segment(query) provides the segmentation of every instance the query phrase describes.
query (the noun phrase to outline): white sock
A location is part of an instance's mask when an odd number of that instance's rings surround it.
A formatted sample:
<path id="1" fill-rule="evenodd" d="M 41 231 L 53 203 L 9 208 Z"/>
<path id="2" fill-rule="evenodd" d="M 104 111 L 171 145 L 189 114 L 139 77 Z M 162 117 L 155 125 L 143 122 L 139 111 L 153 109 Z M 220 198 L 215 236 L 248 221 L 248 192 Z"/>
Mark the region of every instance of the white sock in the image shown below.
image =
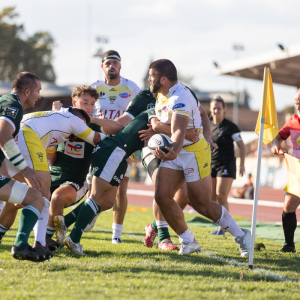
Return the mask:
<path id="1" fill-rule="evenodd" d="M 245 235 L 244 231 L 242 231 L 235 221 L 224 206 L 221 205 L 222 209 L 222 211 L 220 219 L 216 222 L 214 223 L 220 226 L 224 229 L 228 231 L 233 237 L 240 237 Z"/>
<path id="2" fill-rule="evenodd" d="M 193 233 L 188 229 L 177 237 L 179 237 L 179 242 L 181 243 L 185 242 L 185 243 L 189 242 L 193 242 L 195 238 L 194 237 Z"/>
<path id="3" fill-rule="evenodd" d="M 46 246 L 46 233 L 49 216 L 49 211 L 50 203 L 48 199 L 44 197 L 45 203 L 38 220 L 35 225 L 33 229 L 34 231 L 35 239 L 36 243 L 37 241 L 41 243 L 42 246 Z"/>
<path id="4" fill-rule="evenodd" d="M 168 228 L 168 223 L 165 221 L 156 221 L 157 228 Z"/>
<path id="5" fill-rule="evenodd" d="M 113 223 L 112 227 L 113 231 L 112 239 L 118 238 L 121 239 L 121 234 L 123 229 L 123 225 L 119 224 Z"/>

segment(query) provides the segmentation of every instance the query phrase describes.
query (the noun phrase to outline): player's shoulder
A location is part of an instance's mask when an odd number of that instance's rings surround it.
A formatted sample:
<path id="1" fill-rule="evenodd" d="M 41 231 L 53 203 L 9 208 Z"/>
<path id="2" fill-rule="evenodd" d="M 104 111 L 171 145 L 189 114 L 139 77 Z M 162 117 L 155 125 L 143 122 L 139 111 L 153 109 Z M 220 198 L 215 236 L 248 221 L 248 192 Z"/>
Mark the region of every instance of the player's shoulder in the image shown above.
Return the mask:
<path id="1" fill-rule="evenodd" d="M 96 80 L 98 81 L 91 83 L 93 84 L 90 84 L 91 87 L 96 88 L 106 82 L 105 81 L 104 79 L 99 79 L 101 80 Z"/>
<path id="2" fill-rule="evenodd" d="M 139 97 L 145 99 L 153 99 L 151 98 L 156 99 L 152 96 L 154 95 L 150 92 L 150 88 L 147 88 L 143 90 L 138 93 L 136 97 Z"/>
<path id="3" fill-rule="evenodd" d="M 7 93 L 9 94 L 5 94 L 0 97 L 0 104 L 3 106 L 7 106 L 14 107 L 20 109 L 22 109 L 21 103 L 19 102 L 18 98 L 15 94 L 11 93 Z"/>
<path id="4" fill-rule="evenodd" d="M 120 82 L 128 87 L 133 93 L 138 94 L 141 90 L 138 85 L 134 82 L 121 76 L 120 78 Z"/>

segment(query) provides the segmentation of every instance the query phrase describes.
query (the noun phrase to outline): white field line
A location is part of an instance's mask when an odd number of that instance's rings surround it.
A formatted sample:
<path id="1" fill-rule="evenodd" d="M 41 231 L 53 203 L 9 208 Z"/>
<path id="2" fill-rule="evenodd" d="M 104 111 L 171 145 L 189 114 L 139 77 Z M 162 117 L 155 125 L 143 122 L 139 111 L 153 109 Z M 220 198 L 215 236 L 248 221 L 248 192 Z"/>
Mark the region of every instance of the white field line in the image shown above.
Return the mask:
<path id="1" fill-rule="evenodd" d="M 285 282 L 299 282 L 299 280 L 292 279 L 287 277 L 285 277 L 277 273 L 261 268 L 257 268 L 253 267 L 253 272 L 258 274 L 261 275 L 266 276 L 276 281 Z M 208 251 L 201 251 L 201 254 L 209 258 L 217 259 L 225 263 L 230 266 L 235 267 L 243 267 L 248 268 L 248 264 L 242 263 L 234 259 L 227 259 Z M 122 235 L 125 235 L 131 238 L 135 238 L 140 240 L 144 240 L 141 237 L 133 234 L 127 233 L 122 233 Z M 94 226 L 95 229 L 107 232 L 112 232 L 111 230 L 104 228 L 96 226 Z M 161 264 L 157 263 L 149 263 L 150 266 L 161 266 Z M 145 263 L 141 264 L 145 266 Z M 140 265 L 141 263 L 138 263 Z"/>
<path id="2" fill-rule="evenodd" d="M 128 189 L 127 192 L 128 195 L 134 195 L 154 197 L 154 191 Z M 283 202 L 270 201 L 266 200 L 258 200 L 258 206 L 273 207 L 282 208 L 283 206 Z M 249 205 L 253 206 L 253 200 L 245 199 L 241 199 L 228 197 L 228 203 L 244 205 Z M 297 208 L 300 209 L 300 206 Z"/>

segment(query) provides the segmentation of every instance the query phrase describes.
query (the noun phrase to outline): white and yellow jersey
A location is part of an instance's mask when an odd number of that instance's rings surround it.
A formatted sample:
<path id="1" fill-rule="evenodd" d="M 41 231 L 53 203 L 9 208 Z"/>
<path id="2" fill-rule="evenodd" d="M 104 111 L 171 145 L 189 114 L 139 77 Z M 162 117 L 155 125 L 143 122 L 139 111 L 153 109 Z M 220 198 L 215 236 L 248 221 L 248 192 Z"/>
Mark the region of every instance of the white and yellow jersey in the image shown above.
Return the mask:
<path id="1" fill-rule="evenodd" d="M 167 124 L 171 124 L 172 114 L 180 114 L 189 117 L 189 122 L 187 128 L 188 129 L 194 128 L 199 129 L 200 134 L 198 138 L 203 138 L 203 133 L 202 122 L 199 109 L 200 103 L 194 96 L 190 90 L 180 82 L 177 82 L 174 86 L 170 88 L 169 93 L 165 96 L 159 93 L 156 100 L 155 109 L 155 116 L 162 122 Z M 192 143 L 185 139 L 184 141 L 184 145 L 188 145 Z"/>
<path id="2" fill-rule="evenodd" d="M 127 107 L 130 102 L 141 90 L 135 83 L 122 77 L 121 76 L 119 85 L 114 86 L 110 86 L 106 84 L 104 79 L 98 81 L 91 84 L 91 86 L 99 92 L 100 96 L 96 102 L 93 114 L 94 116 L 113 120 L 121 116 L 125 111 Z"/>
<path id="3" fill-rule="evenodd" d="M 44 148 L 47 149 L 47 148 L 52 149 L 57 145 L 62 142 L 67 141 L 70 135 L 73 134 L 78 137 L 93 145 L 93 141 L 95 132 L 89 128 L 83 120 L 74 115 L 68 111 L 68 108 L 63 108 L 58 111 L 43 111 L 31 113 L 24 115 L 21 122 L 21 126 L 28 126 L 38 135 L 42 142 Z"/>

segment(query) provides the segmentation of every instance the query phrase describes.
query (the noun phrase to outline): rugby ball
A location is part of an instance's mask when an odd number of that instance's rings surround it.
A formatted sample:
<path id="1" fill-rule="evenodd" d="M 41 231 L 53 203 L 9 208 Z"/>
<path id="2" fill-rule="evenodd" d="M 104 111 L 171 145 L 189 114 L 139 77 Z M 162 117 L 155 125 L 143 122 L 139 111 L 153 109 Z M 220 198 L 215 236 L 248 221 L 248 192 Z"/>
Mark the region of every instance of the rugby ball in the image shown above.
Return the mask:
<path id="1" fill-rule="evenodd" d="M 164 147 L 168 147 L 172 149 L 173 149 L 173 142 L 171 139 L 171 138 L 164 134 L 155 134 L 149 139 L 148 143 L 148 147 L 151 153 L 154 153 L 157 147 L 160 148 L 163 152 L 167 153 L 169 151 Z"/>

